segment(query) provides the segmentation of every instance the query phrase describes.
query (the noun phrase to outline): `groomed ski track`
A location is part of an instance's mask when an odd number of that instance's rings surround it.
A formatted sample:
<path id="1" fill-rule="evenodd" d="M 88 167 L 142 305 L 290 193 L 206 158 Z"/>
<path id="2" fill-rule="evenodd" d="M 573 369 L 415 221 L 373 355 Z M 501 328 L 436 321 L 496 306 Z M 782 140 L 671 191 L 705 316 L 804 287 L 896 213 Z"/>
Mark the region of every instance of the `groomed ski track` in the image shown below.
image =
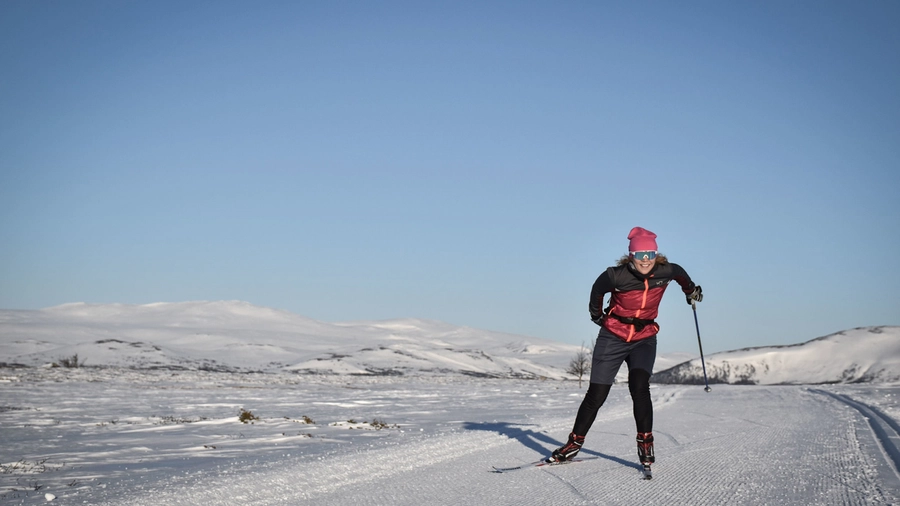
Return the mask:
<path id="1" fill-rule="evenodd" d="M 577 399 L 565 410 L 537 414 L 530 423 L 502 420 L 469 425 L 467 430 L 411 440 L 406 444 L 347 450 L 322 459 L 313 458 L 272 461 L 219 474 L 173 481 L 119 498 L 108 504 L 223 504 L 294 505 L 304 504 L 375 505 L 467 504 L 522 505 L 566 504 L 579 505 L 767 504 L 840 505 L 898 504 L 900 477 L 884 452 L 877 436 L 850 398 L 802 386 L 755 387 L 714 385 L 711 394 L 696 386 L 654 386 L 656 456 L 653 481 L 643 481 L 635 457 L 634 430 L 629 398 L 619 390 L 602 409 L 581 455 L 599 458 L 575 465 L 536 468 L 501 474 L 491 472 L 493 466 L 511 466 L 535 460 L 562 442 L 571 426 Z"/>

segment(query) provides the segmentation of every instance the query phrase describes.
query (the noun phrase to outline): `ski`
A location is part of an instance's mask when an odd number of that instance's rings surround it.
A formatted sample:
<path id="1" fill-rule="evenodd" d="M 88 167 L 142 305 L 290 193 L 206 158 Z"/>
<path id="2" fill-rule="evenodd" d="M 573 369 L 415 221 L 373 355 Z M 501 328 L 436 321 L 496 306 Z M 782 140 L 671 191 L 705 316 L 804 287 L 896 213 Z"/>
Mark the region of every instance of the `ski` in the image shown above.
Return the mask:
<path id="1" fill-rule="evenodd" d="M 501 468 L 502 467 L 492 466 L 494 473 L 505 473 L 525 469 L 557 466 L 598 459 L 595 457 L 583 457 L 561 462 L 553 462 L 543 459 L 537 461 L 524 464 L 518 466 Z"/>
<path id="2" fill-rule="evenodd" d="M 651 466 L 648 464 L 644 464 L 642 470 L 642 479 L 645 480 L 650 480 L 652 479 L 652 475 Z"/>

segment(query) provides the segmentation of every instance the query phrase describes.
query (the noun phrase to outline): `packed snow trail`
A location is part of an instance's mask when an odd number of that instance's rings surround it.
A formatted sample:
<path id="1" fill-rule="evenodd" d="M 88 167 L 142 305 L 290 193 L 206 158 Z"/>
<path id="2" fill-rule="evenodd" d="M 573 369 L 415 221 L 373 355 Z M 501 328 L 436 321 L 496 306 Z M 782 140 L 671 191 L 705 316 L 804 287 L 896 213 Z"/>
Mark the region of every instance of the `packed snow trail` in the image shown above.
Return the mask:
<path id="1" fill-rule="evenodd" d="M 817 389 L 811 389 L 812 392 L 829 396 L 859 411 L 871 429 L 873 436 L 885 457 L 884 465 L 879 466 L 879 470 L 883 483 L 896 490 L 900 489 L 900 424 L 876 407 L 857 401 L 846 395 L 829 392 Z M 865 437 L 860 441 L 865 444 Z M 864 435 L 866 431 L 860 431 Z"/>
<path id="2" fill-rule="evenodd" d="M 492 473 L 492 466 L 510 466 L 535 460 L 563 442 L 575 414 L 557 412 L 536 424 L 516 424 L 517 420 L 467 424 L 462 431 L 415 439 L 406 444 L 334 455 L 326 459 L 292 459 L 230 470 L 227 474 L 205 475 L 149 487 L 129 497 L 118 497 L 109 504 L 222 504 L 289 505 L 312 504 L 364 505 L 477 504 L 508 505 L 578 504 L 667 505 L 775 504 L 832 505 L 896 504 L 899 498 L 896 470 L 889 466 L 894 478 L 885 479 L 885 456 L 861 414 L 838 399 L 820 394 L 802 386 L 756 387 L 719 385 L 709 394 L 700 387 L 670 386 L 654 387 L 656 452 L 653 481 L 642 481 L 637 462 L 629 399 L 624 395 L 611 396 L 589 435 L 581 455 L 599 458 L 579 465 L 546 467 L 505 474 Z"/>

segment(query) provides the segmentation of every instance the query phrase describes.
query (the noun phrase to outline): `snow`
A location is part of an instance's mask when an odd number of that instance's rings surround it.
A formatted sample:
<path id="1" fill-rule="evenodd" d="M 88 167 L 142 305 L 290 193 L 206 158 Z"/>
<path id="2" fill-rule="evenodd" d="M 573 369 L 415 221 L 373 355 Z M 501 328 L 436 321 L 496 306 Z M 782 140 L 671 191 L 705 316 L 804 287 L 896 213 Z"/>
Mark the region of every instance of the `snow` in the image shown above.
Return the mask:
<path id="1" fill-rule="evenodd" d="M 800 345 L 753 348 L 719 353 L 706 358 L 706 369 L 710 383 L 781 384 L 818 384 L 825 383 L 900 382 L 900 327 L 877 326 L 853 329 L 814 339 Z M 656 376 L 654 381 L 672 383 L 702 383 L 702 366 L 699 360 L 692 360 Z"/>
<path id="2" fill-rule="evenodd" d="M 790 355 L 792 374 L 769 377 L 782 385 L 714 385 L 709 394 L 697 385 L 653 383 L 657 461 L 652 482 L 640 480 L 628 386 L 616 385 L 587 438 L 581 463 L 496 474 L 492 466 L 509 467 L 538 460 L 564 442 L 585 390 L 561 371 L 578 347 L 424 320 L 330 324 L 240 302 L 159 304 L 147 306 L 73 304 L 37 311 L 0 311 L 0 395 L 0 504 L 247 504 L 270 505 L 329 504 L 650 504 L 897 504 L 900 499 L 900 386 L 889 374 L 852 376 L 856 383 L 810 384 L 797 378 L 829 378 L 852 362 L 862 371 L 891 371 L 896 327 L 855 329 L 793 347 L 723 354 L 733 363 L 774 365 L 779 351 Z M 95 367 L 36 367 L 76 351 Z M 656 370 L 690 360 L 692 355 L 661 356 Z M 328 374 L 312 374 L 305 365 L 314 361 Z M 706 365 L 716 367 L 722 356 L 711 356 Z M 835 362 L 826 375 L 820 365 Z"/>
<path id="3" fill-rule="evenodd" d="M 900 476 L 865 419 L 856 409 L 819 391 L 844 395 L 878 409 L 896 421 L 900 415 L 900 387 L 887 385 L 773 386 L 717 386 L 708 394 L 699 386 L 669 385 L 653 386 L 657 462 L 653 482 L 640 482 L 634 446 L 634 429 L 627 387 L 617 384 L 589 435 L 582 455 L 599 458 L 578 464 L 495 474 L 491 466 L 508 467 L 539 459 L 564 441 L 584 391 L 573 381 L 474 378 L 463 376 L 356 376 L 108 369 L 1 369 L 3 405 L 0 411 L 4 474 L 0 474 L 0 502 L 32 505 L 51 492 L 59 503 L 122 504 L 457 504 L 473 501 L 494 504 L 635 504 L 892 504 L 900 498 Z M 241 424 L 238 416 L 242 408 L 260 419 Z"/>
<path id="4" fill-rule="evenodd" d="M 457 326 L 435 321 L 412 319 L 372 322 L 326 323 L 285 312 L 237 301 L 162 303 L 146 305 L 102 304 L 68 304 L 36 311 L 0 310 L 0 362 L 33 366 L 76 355 L 94 365 L 148 368 L 278 371 L 347 374 L 403 374 L 413 372 L 454 372 L 495 377 L 539 377 L 566 378 L 564 371 L 577 346 L 528 337 Z"/>

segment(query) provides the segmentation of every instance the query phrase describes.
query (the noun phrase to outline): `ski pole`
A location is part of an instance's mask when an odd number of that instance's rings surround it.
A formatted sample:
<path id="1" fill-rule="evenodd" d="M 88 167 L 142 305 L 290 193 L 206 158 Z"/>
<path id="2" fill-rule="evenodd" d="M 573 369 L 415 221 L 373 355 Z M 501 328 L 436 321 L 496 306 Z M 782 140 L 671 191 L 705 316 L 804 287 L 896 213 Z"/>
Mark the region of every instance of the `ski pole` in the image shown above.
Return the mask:
<path id="1" fill-rule="evenodd" d="M 702 344 L 700 336 L 699 326 L 696 309 L 696 305 L 695 300 L 691 302 L 694 317 L 698 340 L 698 346 L 699 346 L 701 362 L 703 370 L 703 374 L 705 383 L 705 391 L 710 392 L 711 390 L 709 384 L 706 370 L 705 361 L 702 348 Z"/>

